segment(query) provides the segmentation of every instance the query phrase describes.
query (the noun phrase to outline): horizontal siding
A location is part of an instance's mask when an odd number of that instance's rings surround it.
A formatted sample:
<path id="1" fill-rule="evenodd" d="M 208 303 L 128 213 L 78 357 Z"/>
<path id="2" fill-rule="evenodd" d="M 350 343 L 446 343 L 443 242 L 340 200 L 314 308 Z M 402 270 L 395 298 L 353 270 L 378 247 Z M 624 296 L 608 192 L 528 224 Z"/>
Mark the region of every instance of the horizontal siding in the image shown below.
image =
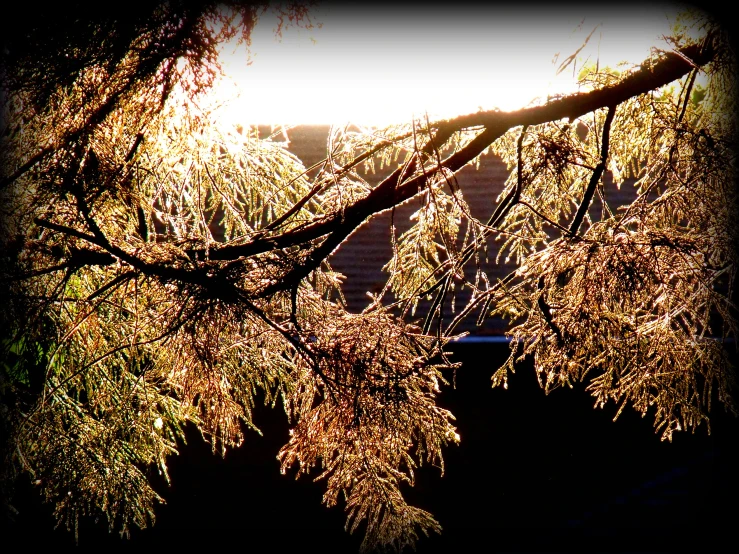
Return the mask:
<path id="1" fill-rule="evenodd" d="M 333 269 L 346 276 L 343 289 L 349 312 L 361 312 L 369 303 L 368 292 L 376 294 L 381 292 L 387 280 L 387 274 L 381 269 L 391 258 L 391 228 L 394 223 L 398 235 L 409 227 L 411 214 L 420 207 L 419 199 L 414 199 L 390 212 L 386 212 L 373 217 L 356 231 L 332 255 L 329 261 Z M 457 173 L 457 182 L 473 216 L 484 222 L 494 210 L 496 200 L 501 192 L 508 175 L 505 165 L 496 155 L 482 155 L 478 169 L 471 165 L 464 168 Z M 297 155 L 307 167 L 322 160 L 326 154 L 326 144 L 329 126 L 299 126 L 288 131 L 290 151 Z M 467 332 L 475 336 L 501 336 L 508 324 L 500 319 L 488 319 L 481 328 L 474 325 L 478 314 L 474 313 L 456 331 Z M 489 241 L 488 247 L 489 261 L 482 260 L 482 265 L 492 282 L 509 274 L 515 267 L 513 263 L 495 263 L 499 242 Z M 618 189 L 606 181 L 607 197 L 611 208 L 629 203 L 634 197 L 633 188 L 625 185 Z M 456 307 L 461 310 L 469 296 L 468 290 L 457 290 Z M 453 318 L 450 302 L 446 302 L 444 322 L 448 323 Z M 595 199 L 590 213 L 595 217 L 601 213 L 600 201 Z M 376 183 L 389 172 L 383 174 L 363 176 L 372 183 Z M 429 302 L 424 300 L 419 306 L 417 314 L 424 314 Z M 474 279 L 474 267 L 469 267 L 465 273 L 465 278 Z M 393 297 L 388 294 L 385 298 L 392 301 Z"/>

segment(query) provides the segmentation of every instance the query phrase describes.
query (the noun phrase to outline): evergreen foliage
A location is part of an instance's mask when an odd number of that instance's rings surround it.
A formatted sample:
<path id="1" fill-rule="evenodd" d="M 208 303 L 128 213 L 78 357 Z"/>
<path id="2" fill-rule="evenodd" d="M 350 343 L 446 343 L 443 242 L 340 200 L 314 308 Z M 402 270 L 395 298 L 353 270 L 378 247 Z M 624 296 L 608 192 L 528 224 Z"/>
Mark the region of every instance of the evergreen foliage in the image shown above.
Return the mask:
<path id="1" fill-rule="evenodd" d="M 584 381 L 599 407 L 611 401 L 651 415 L 663 439 L 708 423 L 713 400 L 732 412 L 736 311 L 732 298 L 736 265 L 736 131 L 735 62 L 725 29 L 698 16 L 674 31 L 672 52 L 656 52 L 640 66 L 618 70 L 588 66 L 580 74 L 582 92 L 512 112 L 484 111 L 441 121 L 418 120 L 370 132 L 336 128 L 323 161 L 310 172 L 279 143 L 244 128 L 224 129 L 200 103 L 217 73 L 217 44 L 240 33 L 246 40 L 264 5 L 171 2 L 131 11 L 124 17 L 77 12 L 66 5 L 28 17 L 32 24 L 10 34 L 3 56 L 2 195 L 3 362 L 1 375 L 6 488 L 18 474 L 29 475 L 65 525 L 74 529 L 81 516 L 101 516 L 119 533 L 151 524 L 159 497 L 146 476 L 153 467 L 166 475 L 168 458 L 180 447 L 186 422 L 194 422 L 217 453 L 242 444 L 256 399 L 283 406 L 293 430 L 279 457 L 284 472 L 295 467 L 325 481 L 327 506 L 345 501 L 350 532 L 364 525 L 366 548 L 412 546 L 420 533 L 441 530 L 431 514 L 405 503 L 401 488 L 414 482 L 414 469 L 425 461 L 443 468 L 442 447 L 459 442 L 452 415 L 434 401 L 456 366 L 444 353 L 461 319 L 502 316 L 511 320 L 511 359 L 493 375 L 493 385 L 503 385 L 519 357 L 531 355 L 545 390 Z M 340 275 L 332 270 L 328 258 L 367 220 L 412 198 L 422 201 L 409 230 L 393 237 L 393 257 L 386 263 L 387 285 L 360 314 L 346 312 Z M 454 174 L 487 151 L 503 157 L 511 171 L 504 191 L 486 222 L 472 216 Z M 503 280 L 489 277 L 477 262 L 489 253 L 515 260 L 518 268 Z M 611 207 L 603 186 L 607 176 L 617 186 L 634 186 L 637 200 L 625 208 Z M 359 169 L 376 166 L 398 167 L 378 184 L 367 183 Z M 307 7 L 291 5 L 282 11 L 285 24 L 309 21 Z"/>

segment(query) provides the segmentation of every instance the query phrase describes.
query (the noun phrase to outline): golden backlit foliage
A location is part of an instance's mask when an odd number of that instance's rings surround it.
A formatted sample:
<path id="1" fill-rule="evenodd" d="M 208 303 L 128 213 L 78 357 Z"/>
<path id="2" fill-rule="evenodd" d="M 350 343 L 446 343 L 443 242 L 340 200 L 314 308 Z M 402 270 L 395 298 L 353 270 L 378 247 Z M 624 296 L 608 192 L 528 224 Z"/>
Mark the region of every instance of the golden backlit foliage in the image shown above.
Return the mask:
<path id="1" fill-rule="evenodd" d="M 92 20 L 65 52 L 56 41 L 43 58 L 31 58 L 34 49 L 5 58 L 2 191 L 4 323 L 2 381 L 7 477 L 29 474 L 66 526 L 74 528 L 82 515 L 103 516 L 119 532 L 151 524 L 159 497 L 146 475 L 153 469 L 166 475 L 168 457 L 179 449 L 187 422 L 195 424 L 217 452 L 241 445 L 256 401 L 282 405 L 293 428 L 279 455 L 283 472 L 313 473 L 326 483 L 325 505 L 345 502 L 349 531 L 365 528 L 365 549 L 414 545 L 419 532 L 441 531 L 431 514 L 405 503 L 401 488 L 414 485 L 414 469 L 425 461 L 443 469 L 442 446 L 459 441 L 451 414 L 435 401 L 455 365 L 444 352 L 462 318 L 503 316 L 511 321 L 512 355 L 493 375 L 493 384 L 504 384 L 517 359 L 531 355 L 544 389 L 585 381 L 599 407 L 613 401 L 651 415 L 663 438 L 709 421 L 712 399 L 733 411 L 730 351 L 736 328 L 732 289 L 736 266 L 735 126 L 734 64 L 724 31 L 700 20 L 674 34 L 674 52 L 657 52 L 641 66 L 618 70 L 586 66 L 580 76 L 582 92 L 513 112 L 481 112 L 443 121 L 421 120 L 373 131 L 334 129 L 325 160 L 309 171 L 281 144 L 248 128 L 222 126 L 203 101 L 217 69 L 215 51 L 218 42 L 251 29 L 259 9 L 170 3 L 119 25 L 118 39 L 108 44 L 94 34 L 112 21 Z M 346 311 L 341 276 L 332 270 L 328 257 L 368 219 L 413 197 L 422 200 L 406 232 L 392 235 L 393 257 L 386 263 L 387 285 L 360 314 Z M 473 218 L 454 174 L 487 151 L 502 156 L 511 174 L 489 220 Z M 488 256 L 515 260 L 518 268 L 503 280 L 488 275 L 479 261 Z M 634 188 L 635 200 L 625 207 L 612 206 L 603 186 L 607 177 L 614 186 Z M 366 167 L 398 168 L 377 184 L 363 178 Z M 305 10 L 286 7 L 285 18 L 305 18 Z"/>

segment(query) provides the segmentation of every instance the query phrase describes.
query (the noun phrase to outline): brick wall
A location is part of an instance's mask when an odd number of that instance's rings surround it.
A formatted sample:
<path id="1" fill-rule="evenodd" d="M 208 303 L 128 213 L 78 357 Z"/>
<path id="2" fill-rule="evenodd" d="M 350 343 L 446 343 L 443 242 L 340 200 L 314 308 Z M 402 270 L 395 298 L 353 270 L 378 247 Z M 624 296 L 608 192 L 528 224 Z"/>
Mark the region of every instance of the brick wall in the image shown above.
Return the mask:
<path id="1" fill-rule="evenodd" d="M 398 235 L 409 227 L 409 216 L 421 206 L 419 199 L 414 199 L 394 211 L 377 215 L 362 226 L 332 255 L 329 261 L 333 269 L 345 275 L 344 292 L 349 312 L 360 312 L 369 304 L 366 292 L 379 293 L 387 281 L 387 274 L 381 269 L 391 258 L 390 228 L 394 222 Z M 494 209 L 496 200 L 502 189 L 508 173 L 504 163 L 495 155 L 483 155 L 478 169 L 473 166 L 464 167 L 457 175 L 457 181 L 473 216 L 485 222 Z M 299 157 L 307 167 L 325 158 L 329 126 L 300 126 L 288 131 L 290 142 L 289 149 Z M 503 335 L 508 323 L 498 319 L 487 320 L 480 328 L 474 324 L 478 313 L 473 313 L 457 331 L 466 331 L 473 335 Z M 516 268 L 513 263 L 494 263 L 500 243 L 490 240 L 488 244 L 488 261 L 482 263 L 491 281 L 504 277 Z M 620 190 L 606 182 L 611 207 L 628 203 L 634 195 L 633 188 L 624 184 Z M 469 292 L 457 290 L 456 308 L 461 310 L 469 296 Z M 451 305 L 449 301 L 445 307 L 445 322 L 452 321 Z M 381 174 L 364 176 L 371 182 L 377 182 L 390 171 Z M 418 317 L 424 315 L 429 302 L 423 302 L 418 309 Z M 599 205 L 596 200 L 590 210 L 593 215 L 601 213 Z M 474 274 L 472 268 L 465 273 L 468 278 L 473 278 Z M 386 300 L 393 300 L 389 292 Z"/>

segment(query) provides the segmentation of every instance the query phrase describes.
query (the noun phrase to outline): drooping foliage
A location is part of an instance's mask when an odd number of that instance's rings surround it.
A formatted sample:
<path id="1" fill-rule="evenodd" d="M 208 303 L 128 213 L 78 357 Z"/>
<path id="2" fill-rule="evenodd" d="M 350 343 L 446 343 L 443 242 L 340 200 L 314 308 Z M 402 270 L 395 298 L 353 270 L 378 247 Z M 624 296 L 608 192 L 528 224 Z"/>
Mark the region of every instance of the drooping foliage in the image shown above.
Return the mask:
<path id="1" fill-rule="evenodd" d="M 444 350 L 464 318 L 506 317 L 511 321 L 512 358 L 493 375 L 493 384 L 503 384 L 518 358 L 531 355 L 544 389 L 585 381 L 599 406 L 611 401 L 653 415 L 663 438 L 709 421 L 712 399 L 734 411 L 730 338 L 737 336 L 732 290 L 735 271 L 735 64 L 725 31 L 708 21 L 676 29 L 672 52 L 656 52 L 640 66 L 618 70 L 588 66 L 580 74 L 581 92 L 512 112 L 480 112 L 442 121 L 418 121 L 365 132 L 337 128 L 330 138 L 326 159 L 310 172 L 280 144 L 252 129 L 219 125 L 204 100 L 217 72 L 217 45 L 241 33 L 246 40 L 264 6 L 170 2 L 122 17 L 60 9 L 34 22 L 23 41 L 9 40 L 3 56 L 2 201 L 4 336 L 1 383 L 7 485 L 16 473 L 30 475 L 66 526 L 75 527 L 81 515 L 103 515 L 117 532 L 152 523 L 158 497 L 146 475 L 154 467 L 166 475 L 168 457 L 179 449 L 187 422 L 195 423 L 217 452 L 242 444 L 256 399 L 283 406 L 293 429 L 279 456 L 284 471 L 315 472 L 326 482 L 325 504 L 334 505 L 345 496 L 349 531 L 365 525 L 365 548 L 413 545 L 419 534 L 441 529 L 431 514 L 405 503 L 401 488 L 414 482 L 414 469 L 425 461 L 443 468 L 442 447 L 459 441 L 451 414 L 435 402 L 453 367 Z M 331 270 L 330 257 L 365 221 L 414 197 L 421 200 L 406 232 L 392 234 L 393 256 L 387 262 L 388 286 L 359 313 L 348 313 L 342 294 L 343 276 Z M 498 154 L 511 169 L 504 189 L 487 221 L 473 217 L 454 174 L 486 152 Z M 514 259 L 518 268 L 503 280 L 487 274 L 479 259 L 487 256 Z M 613 206 L 604 183 L 612 187 L 634 187 L 634 200 L 628 206 Z M 305 6 L 282 7 L 284 21 L 307 20 Z M 379 182 L 368 182 L 362 169 L 398 167 Z"/>

